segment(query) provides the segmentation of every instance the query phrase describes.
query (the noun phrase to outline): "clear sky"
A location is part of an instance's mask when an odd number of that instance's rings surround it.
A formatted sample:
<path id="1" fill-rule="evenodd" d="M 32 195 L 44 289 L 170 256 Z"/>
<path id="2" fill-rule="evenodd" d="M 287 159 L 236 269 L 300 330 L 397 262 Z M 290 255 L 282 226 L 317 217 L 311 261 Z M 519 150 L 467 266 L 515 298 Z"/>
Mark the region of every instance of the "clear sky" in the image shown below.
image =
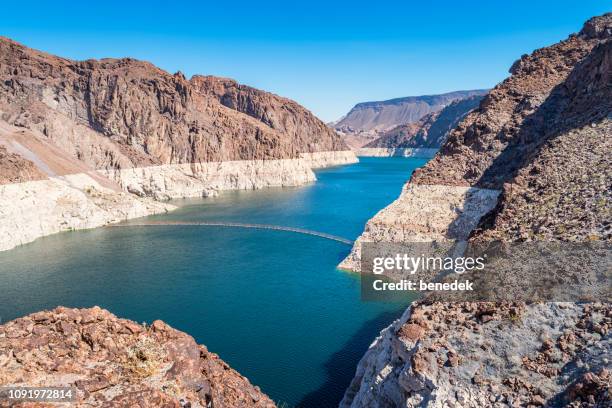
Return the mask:
<path id="1" fill-rule="evenodd" d="M 205 2 L 108 0 L 103 2 L 85 1 L 22 1 L 4 1 L 0 15 L 0 34 L 35 48 L 73 59 L 128 56 L 149 61 L 171 72 L 182 71 L 188 76 L 198 73 L 230 77 L 240 82 L 295 99 L 327 122 L 344 115 L 356 103 L 411 95 L 432 94 L 461 89 L 488 88 L 506 77 L 509 66 L 522 54 L 558 41 L 579 30 L 586 18 L 606 12 L 611 4 L 604 0 L 508 1 L 350 1 L 226 1 Z"/>

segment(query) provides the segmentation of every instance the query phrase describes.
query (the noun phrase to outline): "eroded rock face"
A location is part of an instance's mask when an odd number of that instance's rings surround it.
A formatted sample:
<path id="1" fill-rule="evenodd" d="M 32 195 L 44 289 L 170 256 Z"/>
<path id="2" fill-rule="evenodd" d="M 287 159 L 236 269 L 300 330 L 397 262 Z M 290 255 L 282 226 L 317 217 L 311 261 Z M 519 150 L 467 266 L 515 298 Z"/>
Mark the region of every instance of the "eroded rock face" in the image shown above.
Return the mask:
<path id="1" fill-rule="evenodd" d="M 215 98 L 224 106 L 236 111 L 241 112 L 288 136 L 292 142 L 294 151 L 299 153 L 347 150 L 347 147 L 335 132 L 303 107 L 291 100 L 238 83 L 234 80 L 209 76 L 194 76 L 190 81 L 196 89 L 205 94 L 211 95 Z"/>
<path id="2" fill-rule="evenodd" d="M 361 253 L 361 246 L 363 242 L 387 242 L 391 243 L 466 240 L 469 234 L 478 224 L 481 217 L 496 206 L 499 191 L 467 187 L 432 185 L 416 185 L 406 184 L 399 198 L 382 210 L 369 220 L 362 235 L 357 239 L 350 254 L 342 262 L 339 267 L 346 270 L 360 271 Z"/>
<path id="3" fill-rule="evenodd" d="M 180 72 L 172 75 L 148 63 L 128 58 L 76 61 L 61 58 L 28 48 L 9 39 L 0 37 L 0 185 L 9 193 L 0 199 L 0 246 L 0 250 L 9 249 L 47 234 L 77 228 L 89 228 L 128 218 L 162 212 L 172 207 L 151 203 L 146 199 L 166 200 L 176 198 L 213 196 L 221 190 L 262 188 L 272 186 L 295 186 L 315 181 L 313 168 L 357 162 L 356 158 L 337 134 L 308 111 L 293 101 L 222 78 L 196 76 L 189 81 Z M 88 192 L 91 186 L 104 188 L 105 200 L 93 199 Z M 93 180 L 74 185 L 66 177 Z M 83 208 L 83 215 L 74 214 L 78 207 Z"/>
<path id="4" fill-rule="evenodd" d="M 218 78 L 197 76 L 188 81 L 181 73 L 171 75 L 148 63 L 127 58 L 78 61 L 67 60 L 27 48 L 3 37 L 0 42 L 0 115 L 10 124 L 38 130 L 69 153 L 97 169 L 104 169 L 212 161 L 297 158 L 299 153 L 330 150 L 348 150 L 339 136 L 309 112 L 293 101 Z M 87 133 L 87 144 L 73 139 L 74 133 Z"/>
<path id="5" fill-rule="evenodd" d="M 0 145 L 0 184 L 17 183 L 32 180 L 37 180 L 46 178 L 46 175 L 41 171 L 30 161 L 15 153 L 8 152 L 6 148 Z"/>
<path id="6" fill-rule="evenodd" d="M 0 185 L 0 250 L 7 250 L 22 244 L 28 243 L 39 237 L 65 231 L 99 227 L 111 223 L 154 214 L 163 213 L 177 208 L 172 205 L 155 201 L 149 198 L 136 196 L 125 192 L 112 190 L 101 185 L 93 178 L 85 173 L 14 184 Z"/>
<path id="7" fill-rule="evenodd" d="M 567 303 L 528 305 L 520 304 L 470 303 L 451 304 L 441 303 L 416 303 L 400 319 L 381 333 L 361 361 L 356 374 L 341 403 L 340 407 L 472 407 L 543 406 L 547 403 L 553 406 L 605 406 L 611 402 L 609 362 L 611 344 L 612 310 L 608 304 L 581 305 Z"/>
<path id="8" fill-rule="evenodd" d="M 373 237 L 368 226 L 349 257 L 352 267 L 357 266 L 359 242 L 370 239 L 381 241 L 377 236 L 396 242 L 415 240 L 455 239 L 456 225 L 454 219 L 461 216 L 463 203 L 457 202 L 466 188 L 485 191 L 492 196 L 505 192 L 501 200 L 491 206 L 481 206 L 474 225 L 461 233 L 466 237 L 472 233 L 472 229 L 487 230 L 490 237 L 529 238 L 534 235 L 581 238 L 592 236 L 609 237 L 609 182 L 610 178 L 609 131 L 611 90 L 610 83 L 610 57 L 612 13 L 588 21 L 581 32 L 558 44 L 535 51 L 531 56 L 524 56 L 512 68 L 513 75 L 492 90 L 482 101 L 479 108 L 468 115 L 451 134 L 436 156 L 425 167 L 416 170 L 399 198 L 389 209 L 405 206 L 407 211 L 381 211 L 367 225 L 383 225 Z M 431 209 L 447 207 L 460 213 L 446 218 L 446 226 L 437 228 L 437 233 L 429 237 L 422 234 L 421 225 L 440 224 L 440 212 Z M 585 222 L 575 223 L 578 212 Z M 447 191 L 441 197 L 436 191 Z M 503 228 L 507 231 L 495 233 Z"/>
<path id="9" fill-rule="evenodd" d="M 436 157 L 414 175 L 397 201 L 370 220 L 360 240 L 381 237 L 392 242 L 427 241 L 445 239 L 475 241 L 610 241 L 610 186 L 612 178 L 610 157 L 612 88 L 610 79 L 612 24 L 612 13 L 588 20 L 581 32 L 560 43 L 522 57 L 511 69 L 512 75 L 489 93 L 478 109 L 469 114 L 452 132 Z M 359 364 L 355 377 L 342 402 L 341 407 L 467 407 L 548 406 L 599 407 L 611 405 L 610 366 L 612 359 L 611 304 L 546 303 L 542 304 L 442 303 L 425 300 L 415 303 L 375 341 Z M 491 192 L 495 197 L 486 211 L 473 211 L 468 223 L 457 224 L 471 200 L 458 194 L 462 189 Z M 359 250 L 357 244 L 347 261 L 358 262 Z"/>
<path id="10" fill-rule="evenodd" d="M 40 312 L 0 325 L 0 384 L 19 386 L 68 386 L 77 388 L 77 402 L 72 406 L 145 407 L 262 407 L 270 408 L 276 406 L 268 397 L 204 346 L 196 344 L 193 338 L 172 328 L 159 320 L 147 326 L 117 317 L 105 310 L 96 307 L 89 309 L 72 309 L 60 307 L 51 311 Z"/>
<path id="11" fill-rule="evenodd" d="M 442 184 L 469 185 L 486 188 L 501 189 L 504 182 L 511 178 L 518 169 L 524 166 L 530 152 L 535 151 L 551 134 L 552 128 L 565 120 L 561 113 L 567 100 L 564 88 L 570 84 L 565 82 L 574 70 L 580 70 L 580 62 L 599 44 L 609 41 L 612 15 L 607 14 L 588 21 L 581 32 L 557 44 L 537 50 L 531 54 L 522 56 L 510 69 L 511 76 L 491 90 L 482 101 L 479 108 L 471 113 L 453 130 L 437 156 L 423 168 L 416 171 L 411 182 L 421 184 Z M 568 118 L 567 126 L 578 127 L 585 124 L 586 116 Z M 581 87 L 583 99 L 589 99 L 588 89 Z M 602 76 L 601 81 L 609 83 L 609 77 Z"/>
<path id="12" fill-rule="evenodd" d="M 542 114 L 538 111 L 534 116 L 541 119 L 545 141 L 541 142 L 536 148 L 525 153 L 524 165 L 514 173 L 514 177 L 503 185 L 503 191 L 498 207 L 483 220 L 473 239 L 486 240 L 506 240 L 521 241 L 542 240 L 583 241 L 612 239 L 612 191 L 609 187 L 612 179 L 612 67 L 612 41 L 597 46 L 573 71 L 564 83 L 549 98 L 550 102 Z"/>

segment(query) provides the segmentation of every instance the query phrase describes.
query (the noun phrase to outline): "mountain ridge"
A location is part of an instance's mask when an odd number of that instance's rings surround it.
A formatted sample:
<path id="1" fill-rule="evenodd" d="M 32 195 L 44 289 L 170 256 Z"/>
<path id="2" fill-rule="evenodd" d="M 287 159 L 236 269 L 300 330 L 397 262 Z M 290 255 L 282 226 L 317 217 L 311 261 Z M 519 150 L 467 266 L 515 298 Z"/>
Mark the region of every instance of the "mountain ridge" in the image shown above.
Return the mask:
<path id="1" fill-rule="evenodd" d="M 445 140 L 451 130 L 472 110 L 477 108 L 483 96 L 479 95 L 473 95 L 462 99 L 458 99 L 453 101 L 440 110 L 428 113 L 416 122 L 398 126 L 382 133 L 380 137 L 365 145 L 364 148 L 439 148 Z"/>
<path id="2" fill-rule="evenodd" d="M 474 89 L 470 90 L 459 90 L 436 94 L 431 94 L 401 97 L 383 100 L 362 102 L 356 104 L 353 108 L 359 108 L 383 105 L 395 105 L 403 103 L 401 102 L 423 101 L 429 104 L 438 104 L 437 101 L 455 97 L 460 98 L 466 95 L 473 93 L 487 92 L 489 89 Z"/>
<path id="3" fill-rule="evenodd" d="M 485 94 L 486 90 L 469 90 L 465 91 L 454 91 L 442 94 L 401 97 L 383 101 L 364 102 L 356 104 L 345 116 L 334 125 L 337 130 L 356 133 L 360 132 L 383 131 L 399 125 L 403 125 L 417 121 L 427 114 L 441 109 L 452 101 L 475 95 Z"/>
<path id="4" fill-rule="evenodd" d="M 49 116 L 61 115 L 62 119 L 82 125 L 112 141 L 120 151 L 101 146 L 110 157 L 111 163 L 100 163 L 100 158 L 89 157 L 96 168 L 122 167 L 126 165 L 179 163 L 219 160 L 233 160 L 295 158 L 301 153 L 347 149 L 341 139 L 308 111 L 292 101 L 249 87 L 247 99 L 256 104 L 255 96 L 276 102 L 278 106 L 291 105 L 291 110 L 287 115 L 306 127 L 311 139 L 292 140 L 296 129 L 276 129 L 268 123 L 223 105 L 211 94 L 202 91 L 200 76 L 187 80 L 182 73 L 170 74 L 150 63 L 129 58 L 73 61 L 28 48 L 14 41 L 1 38 L 2 54 L 0 72 L 4 81 L 0 91 L 0 116 L 10 124 L 16 124 L 41 130 L 47 137 L 61 140 L 60 132 L 55 129 Z M 133 121 L 137 116 L 145 117 L 147 121 Z"/>

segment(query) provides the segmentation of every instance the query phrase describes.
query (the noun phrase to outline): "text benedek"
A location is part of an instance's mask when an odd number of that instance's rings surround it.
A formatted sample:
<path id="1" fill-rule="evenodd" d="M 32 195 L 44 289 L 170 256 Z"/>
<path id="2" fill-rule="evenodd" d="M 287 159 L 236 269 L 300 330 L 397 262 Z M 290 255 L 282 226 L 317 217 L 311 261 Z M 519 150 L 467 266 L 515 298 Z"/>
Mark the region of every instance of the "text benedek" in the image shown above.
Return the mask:
<path id="1" fill-rule="evenodd" d="M 415 290 L 424 291 L 473 291 L 473 282 L 467 280 L 460 282 L 456 280 L 452 282 L 426 282 L 420 279 L 418 282 L 407 280 L 402 280 L 398 282 L 385 282 L 381 280 L 375 280 L 373 283 L 373 289 L 377 291 L 384 291 L 388 290 L 395 291 L 417 291 Z"/>

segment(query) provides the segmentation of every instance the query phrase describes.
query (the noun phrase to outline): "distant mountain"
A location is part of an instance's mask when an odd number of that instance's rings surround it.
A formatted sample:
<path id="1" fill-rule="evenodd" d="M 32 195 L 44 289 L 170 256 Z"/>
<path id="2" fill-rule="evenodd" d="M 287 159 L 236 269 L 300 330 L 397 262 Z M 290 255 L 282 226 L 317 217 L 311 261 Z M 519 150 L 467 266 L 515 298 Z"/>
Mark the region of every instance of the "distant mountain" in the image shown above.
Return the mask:
<path id="1" fill-rule="evenodd" d="M 345 133 L 354 134 L 362 132 L 368 133 L 385 131 L 400 125 L 416 122 L 429 113 L 440 111 L 443 108 L 454 101 L 477 95 L 485 95 L 488 90 L 468 90 L 466 91 L 458 91 L 437 95 L 411 96 L 383 101 L 365 102 L 355 105 L 348 114 L 334 125 L 335 129 Z"/>
<path id="2" fill-rule="evenodd" d="M 447 137 L 449 133 L 467 114 L 478 106 L 483 97 L 482 95 L 473 95 L 463 99 L 459 99 L 454 101 L 439 111 L 432 112 L 422 117 L 419 121 L 397 126 L 385 132 L 378 138 L 364 146 L 368 148 L 436 148 L 440 147 Z"/>

